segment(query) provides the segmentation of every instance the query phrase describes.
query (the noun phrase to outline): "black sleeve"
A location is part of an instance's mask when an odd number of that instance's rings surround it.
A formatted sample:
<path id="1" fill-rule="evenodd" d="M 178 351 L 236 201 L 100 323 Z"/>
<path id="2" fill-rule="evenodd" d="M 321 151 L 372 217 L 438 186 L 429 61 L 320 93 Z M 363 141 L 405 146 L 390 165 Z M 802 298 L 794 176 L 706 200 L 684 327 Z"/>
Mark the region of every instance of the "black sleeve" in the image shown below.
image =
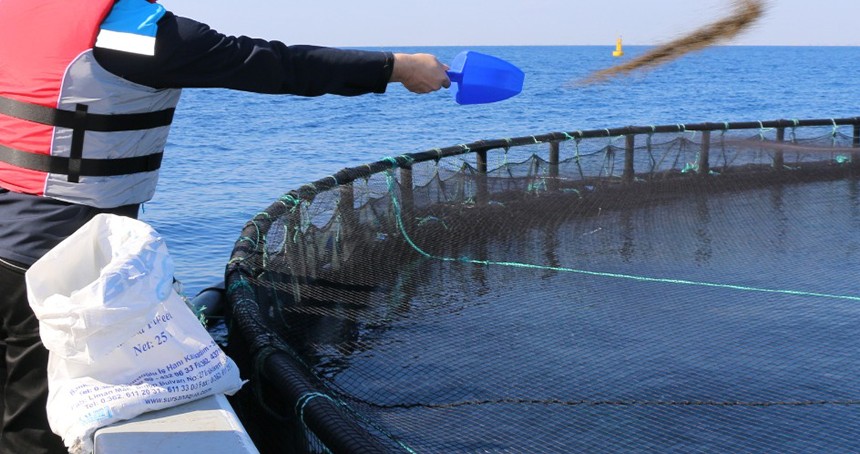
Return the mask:
<path id="1" fill-rule="evenodd" d="M 278 41 L 269 41 L 242 36 L 237 37 L 224 35 L 199 22 L 176 16 L 169 12 L 158 23 L 155 56 L 146 56 L 107 49 L 95 48 L 94 54 L 98 62 L 107 70 L 130 81 L 155 88 L 226 88 L 261 93 L 313 96 L 332 94 L 348 96 L 384 92 L 390 79 L 394 56 L 388 52 L 352 50 L 303 45 L 288 46 Z"/>

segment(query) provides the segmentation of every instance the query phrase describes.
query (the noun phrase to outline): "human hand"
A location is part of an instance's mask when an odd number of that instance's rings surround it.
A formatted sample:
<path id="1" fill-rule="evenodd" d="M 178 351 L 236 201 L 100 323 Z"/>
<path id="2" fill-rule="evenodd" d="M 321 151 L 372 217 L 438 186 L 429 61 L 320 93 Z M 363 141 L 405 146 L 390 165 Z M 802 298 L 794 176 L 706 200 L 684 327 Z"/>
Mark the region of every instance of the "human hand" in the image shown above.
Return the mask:
<path id="1" fill-rule="evenodd" d="M 390 81 L 400 83 L 412 93 L 428 93 L 443 88 L 449 88 L 451 83 L 447 74 L 448 66 L 440 62 L 434 55 L 422 53 L 415 54 L 395 53 L 392 73 Z"/>

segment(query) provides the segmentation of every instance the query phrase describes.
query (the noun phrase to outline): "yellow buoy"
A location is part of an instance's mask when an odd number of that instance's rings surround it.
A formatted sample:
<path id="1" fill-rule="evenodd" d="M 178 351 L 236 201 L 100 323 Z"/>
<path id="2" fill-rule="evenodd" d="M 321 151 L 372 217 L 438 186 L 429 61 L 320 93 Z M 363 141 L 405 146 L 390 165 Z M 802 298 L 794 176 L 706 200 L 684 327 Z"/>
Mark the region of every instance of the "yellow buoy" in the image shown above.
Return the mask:
<path id="1" fill-rule="evenodd" d="M 616 42 L 616 50 L 611 54 L 615 57 L 619 57 L 623 56 L 622 43 L 622 39 L 623 38 L 619 37 Z"/>

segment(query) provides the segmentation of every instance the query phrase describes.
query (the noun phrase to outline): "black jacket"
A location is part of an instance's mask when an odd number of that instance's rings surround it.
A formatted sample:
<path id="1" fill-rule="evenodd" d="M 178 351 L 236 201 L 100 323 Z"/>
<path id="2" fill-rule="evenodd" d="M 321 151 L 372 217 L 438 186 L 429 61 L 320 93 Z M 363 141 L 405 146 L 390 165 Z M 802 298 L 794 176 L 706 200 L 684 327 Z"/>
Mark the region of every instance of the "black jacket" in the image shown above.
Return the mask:
<path id="1" fill-rule="evenodd" d="M 280 42 L 221 34 L 206 25 L 168 12 L 159 20 L 155 56 L 146 56 L 96 48 L 94 54 L 99 63 L 107 70 L 130 81 L 155 88 L 222 88 L 269 94 L 289 94 L 303 96 L 330 94 L 349 96 L 384 92 L 391 75 L 393 60 L 392 53 L 328 48 L 308 45 L 288 46 Z M 135 205 L 106 210 L 71 204 L 48 198 L 14 193 L 0 188 L 0 258 L 28 266 L 100 212 L 106 212 L 137 217 L 139 206 Z"/>

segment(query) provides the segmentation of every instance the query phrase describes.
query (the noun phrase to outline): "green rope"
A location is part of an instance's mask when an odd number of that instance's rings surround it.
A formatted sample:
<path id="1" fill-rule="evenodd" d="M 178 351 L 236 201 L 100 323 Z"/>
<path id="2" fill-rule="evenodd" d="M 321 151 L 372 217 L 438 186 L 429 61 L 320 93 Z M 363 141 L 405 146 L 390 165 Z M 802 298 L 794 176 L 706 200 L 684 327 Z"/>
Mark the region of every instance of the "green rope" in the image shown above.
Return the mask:
<path id="1" fill-rule="evenodd" d="M 457 262 L 470 264 L 490 266 L 490 265 L 573 273 L 591 276 L 638 281 L 643 282 L 693 286 L 787 295 L 816 297 L 856 301 L 860 301 L 860 297 L 854 296 L 792 290 L 772 289 L 740 285 L 678 279 L 660 278 L 618 273 L 601 272 L 557 266 L 538 265 L 518 262 L 483 260 L 477 260 L 466 257 L 447 257 L 435 256 L 421 249 L 412 239 L 407 232 L 401 214 L 401 206 L 394 192 L 396 183 L 393 175 L 390 171 L 386 176 L 397 225 L 404 238 L 413 249 L 426 258 L 450 262 Z"/>
<path id="2" fill-rule="evenodd" d="M 646 139 L 646 149 L 650 163 L 652 172 L 656 165 L 656 161 L 653 154 L 653 136 L 656 132 L 656 126 L 651 125 L 651 132 L 648 133 Z"/>
<path id="3" fill-rule="evenodd" d="M 762 121 L 758 121 L 759 125 L 759 138 L 762 142 L 766 140 L 765 133 L 773 130 L 776 128 L 765 128 Z"/>
<path id="4" fill-rule="evenodd" d="M 307 404 L 312 400 L 316 398 L 323 398 L 332 402 L 337 403 L 334 399 L 327 395 L 323 393 L 317 392 L 309 392 L 311 393 L 306 393 L 298 398 L 297 400 L 295 413 L 299 416 L 300 421 L 307 426 L 304 421 L 304 410 Z"/>
<path id="5" fill-rule="evenodd" d="M 319 392 L 308 392 L 299 397 L 296 404 L 296 413 L 304 427 L 308 427 L 304 420 L 304 409 L 311 400 L 318 398 L 322 398 L 330 401 L 336 405 L 345 408 L 343 404 L 342 402 L 337 401 L 329 395 Z M 407 452 L 414 454 L 417 452 L 395 437 L 373 424 L 370 425 L 383 433 L 396 443 Z M 370 421 L 368 421 L 347 407 L 346 409 L 355 416 L 370 424 Z"/>
<path id="6" fill-rule="evenodd" d="M 280 203 L 284 204 L 285 208 L 289 208 L 293 210 L 303 202 L 298 198 L 291 194 L 284 194 L 279 200 Z"/>
<path id="7" fill-rule="evenodd" d="M 585 179 L 585 176 L 581 161 L 580 144 L 582 138 L 577 138 L 575 141 L 575 153 L 574 157 L 581 179 Z"/>
<path id="8" fill-rule="evenodd" d="M 831 134 L 831 147 L 836 147 L 837 145 L 838 131 L 838 127 L 839 127 L 834 119 L 831 119 L 833 126 Z"/>
<path id="9" fill-rule="evenodd" d="M 311 393 L 307 393 L 299 397 L 297 401 L 296 408 L 296 413 L 298 416 L 301 423 L 308 431 L 312 432 L 304 420 L 304 408 L 309 402 L 315 398 L 324 398 L 331 401 L 336 403 L 331 397 L 325 394 L 317 392 L 313 392 Z M 327 447 L 322 446 L 326 453 L 332 453 Z"/>

